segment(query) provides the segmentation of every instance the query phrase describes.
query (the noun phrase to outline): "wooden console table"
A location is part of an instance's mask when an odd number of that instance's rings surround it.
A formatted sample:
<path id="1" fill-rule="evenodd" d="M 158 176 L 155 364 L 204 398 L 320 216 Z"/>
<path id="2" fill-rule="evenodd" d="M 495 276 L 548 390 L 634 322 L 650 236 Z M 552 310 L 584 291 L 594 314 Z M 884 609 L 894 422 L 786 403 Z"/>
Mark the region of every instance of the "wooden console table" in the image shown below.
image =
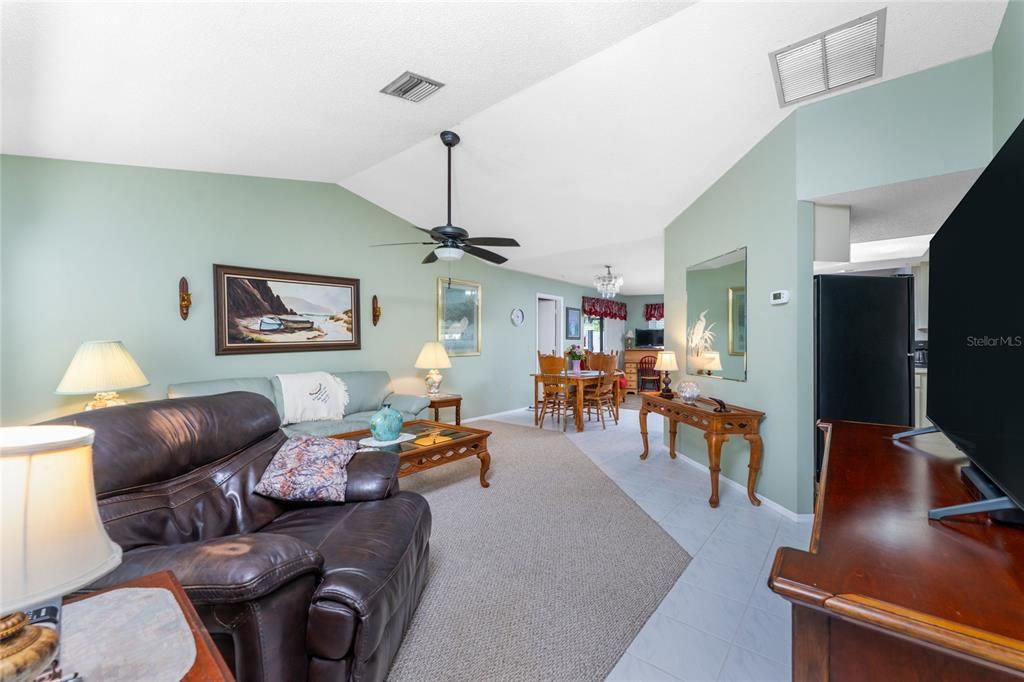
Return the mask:
<path id="1" fill-rule="evenodd" d="M 652 412 L 668 418 L 670 427 L 669 452 L 671 459 L 676 459 L 675 447 L 677 424 L 682 423 L 702 430 L 707 444 L 711 486 L 710 507 L 719 506 L 719 478 L 722 447 L 731 434 L 741 436 L 750 443 L 747 486 L 748 498 L 752 505 L 758 506 L 762 503 L 755 494 L 756 481 L 762 459 L 763 443 L 759 433 L 759 424 L 765 413 L 733 405 L 727 405 L 729 412 L 715 412 L 716 403 L 703 397 L 691 404 L 678 399 L 669 399 L 661 397 L 658 392 L 641 392 L 642 405 L 639 417 L 644 450 L 639 459 L 645 460 L 649 453 L 647 425 L 647 415 Z"/>
<path id="2" fill-rule="evenodd" d="M 768 583 L 772 590 L 793 603 L 793 679 L 840 682 L 848 680 L 983 680 L 990 682 L 1024 679 L 1024 529 L 990 522 L 983 514 L 928 521 L 928 509 L 974 501 L 959 472 L 967 461 L 943 436 L 921 436 L 896 443 L 890 435 L 906 428 L 839 421 L 825 426 L 826 449 L 809 552 L 783 546 L 777 551 Z"/>

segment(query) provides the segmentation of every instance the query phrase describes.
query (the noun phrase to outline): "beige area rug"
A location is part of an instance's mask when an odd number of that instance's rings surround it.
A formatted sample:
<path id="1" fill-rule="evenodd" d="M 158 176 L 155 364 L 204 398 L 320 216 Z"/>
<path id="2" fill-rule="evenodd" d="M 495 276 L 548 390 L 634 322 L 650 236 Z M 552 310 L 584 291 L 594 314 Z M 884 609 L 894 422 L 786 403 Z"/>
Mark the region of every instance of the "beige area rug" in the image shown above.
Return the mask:
<path id="1" fill-rule="evenodd" d="M 602 681 L 687 566 L 691 557 L 561 433 L 488 421 L 472 425 L 494 432 L 488 442 L 492 458 L 489 489 L 479 487 L 477 458 L 468 459 L 402 478 L 402 488 L 422 493 L 430 502 L 433 518 L 429 580 L 421 602 L 388 678 L 391 682 L 453 680 L 532 680 Z"/>

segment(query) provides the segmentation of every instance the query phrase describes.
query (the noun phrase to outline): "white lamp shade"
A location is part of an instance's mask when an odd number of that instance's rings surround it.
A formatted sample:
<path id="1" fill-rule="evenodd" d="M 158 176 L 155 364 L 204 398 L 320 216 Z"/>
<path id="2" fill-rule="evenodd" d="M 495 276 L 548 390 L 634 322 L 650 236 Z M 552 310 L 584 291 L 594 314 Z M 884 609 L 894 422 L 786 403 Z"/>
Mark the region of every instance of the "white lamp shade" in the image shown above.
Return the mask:
<path id="1" fill-rule="evenodd" d="M 82 344 L 78 349 L 56 390 L 56 394 L 75 395 L 92 394 L 140 387 L 149 385 L 148 380 L 132 357 L 120 341 L 90 341 Z"/>
<path id="2" fill-rule="evenodd" d="M 426 342 L 422 348 L 414 366 L 420 369 L 442 369 L 451 367 L 450 359 L 443 345 L 439 342 Z"/>
<path id="3" fill-rule="evenodd" d="M 95 433 L 90 429 L 73 426 L 44 425 L 0 428 L 0 596 L 0 614 L 6 614 L 58 598 L 94 581 L 120 564 L 122 549 L 108 537 L 97 508 L 92 469 L 92 444 Z"/>
<path id="4" fill-rule="evenodd" d="M 710 351 L 705 353 L 701 356 L 703 360 L 703 369 L 710 371 L 720 371 L 722 368 L 720 357 L 720 353 L 715 351 Z"/>
<path id="5" fill-rule="evenodd" d="M 654 369 L 657 371 L 666 371 L 670 372 L 674 371 L 678 371 L 678 367 L 676 357 L 674 351 L 660 351 L 657 356 L 657 357 Z"/>

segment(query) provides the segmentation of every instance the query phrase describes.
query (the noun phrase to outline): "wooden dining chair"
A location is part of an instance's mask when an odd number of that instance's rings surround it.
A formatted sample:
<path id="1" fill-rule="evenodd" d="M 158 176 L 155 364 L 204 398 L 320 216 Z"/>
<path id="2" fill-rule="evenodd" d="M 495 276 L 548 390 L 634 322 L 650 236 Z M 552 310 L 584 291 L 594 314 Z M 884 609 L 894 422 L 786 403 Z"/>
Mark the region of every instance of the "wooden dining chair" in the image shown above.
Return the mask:
<path id="1" fill-rule="evenodd" d="M 563 356 L 551 355 L 545 355 L 538 352 L 538 362 L 542 380 L 543 389 L 541 397 L 540 414 L 538 421 L 538 428 L 543 428 L 545 416 L 550 415 L 554 424 L 562 420 L 564 431 L 568 421 L 568 413 L 574 409 L 572 386 L 564 376 L 566 369 L 566 360 Z"/>
<path id="2" fill-rule="evenodd" d="M 637 368 L 637 375 L 638 389 L 643 392 L 645 383 L 649 382 L 654 384 L 652 390 L 660 390 L 659 372 L 655 369 L 656 361 L 656 357 L 648 355 L 642 357 L 638 363 Z"/>
<path id="3" fill-rule="evenodd" d="M 584 392 L 584 403 L 588 418 L 594 408 L 601 422 L 602 429 L 606 429 L 605 420 L 605 409 L 617 425 L 618 417 L 615 402 L 615 395 L 614 382 L 618 380 L 614 372 L 617 368 L 617 357 L 613 354 L 595 354 L 591 356 L 591 369 L 603 372 L 597 384 L 587 388 Z"/>

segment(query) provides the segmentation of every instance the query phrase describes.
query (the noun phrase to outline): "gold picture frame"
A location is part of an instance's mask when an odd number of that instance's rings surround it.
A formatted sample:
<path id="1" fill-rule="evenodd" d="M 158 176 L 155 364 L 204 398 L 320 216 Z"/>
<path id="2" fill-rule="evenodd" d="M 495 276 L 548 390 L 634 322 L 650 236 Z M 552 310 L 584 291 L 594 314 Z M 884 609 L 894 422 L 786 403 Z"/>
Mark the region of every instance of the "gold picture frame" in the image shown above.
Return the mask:
<path id="1" fill-rule="evenodd" d="M 482 288 L 479 283 L 440 276 L 437 281 L 436 322 L 437 341 L 443 345 L 449 356 L 477 356 L 481 354 L 482 344 Z"/>
<path id="2" fill-rule="evenodd" d="M 747 344 L 747 301 L 745 287 L 729 287 L 728 292 L 728 355 L 733 356 L 745 356 Z"/>

